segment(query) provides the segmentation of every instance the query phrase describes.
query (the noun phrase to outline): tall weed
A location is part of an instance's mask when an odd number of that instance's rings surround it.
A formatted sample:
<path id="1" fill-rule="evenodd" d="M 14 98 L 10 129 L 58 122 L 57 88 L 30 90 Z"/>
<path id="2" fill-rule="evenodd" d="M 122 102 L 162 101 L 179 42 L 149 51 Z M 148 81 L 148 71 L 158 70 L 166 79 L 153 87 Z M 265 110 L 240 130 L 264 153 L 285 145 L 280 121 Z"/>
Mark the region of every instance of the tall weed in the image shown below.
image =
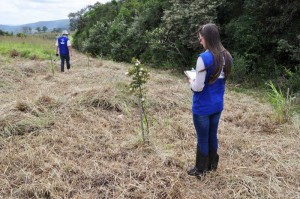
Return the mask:
<path id="1" fill-rule="evenodd" d="M 287 91 L 286 97 L 281 90 L 276 88 L 272 81 L 268 81 L 270 82 L 266 83 L 271 89 L 271 90 L 267 92 L 267 95 L 269 100 L 275 111 L 275 116 L 279 123 L 284 123 L 289 121 L 291 116 L 292 98 L 289 92 L 289 88 Z"/>
<path id="2" fill-rule="evenodd" d="M 55 64 L 53 62 L 52 55 L 50 52 L 50 70 L 53 76 L 54 76 L 55 72 Z"/>

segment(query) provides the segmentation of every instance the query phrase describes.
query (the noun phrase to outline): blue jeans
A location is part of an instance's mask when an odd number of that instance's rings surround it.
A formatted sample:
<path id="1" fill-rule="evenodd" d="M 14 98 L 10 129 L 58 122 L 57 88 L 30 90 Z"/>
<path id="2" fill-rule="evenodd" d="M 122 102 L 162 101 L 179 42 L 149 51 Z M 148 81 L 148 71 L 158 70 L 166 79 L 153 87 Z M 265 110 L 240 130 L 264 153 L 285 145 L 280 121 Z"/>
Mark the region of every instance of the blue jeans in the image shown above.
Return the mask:
<path id="1" fill-rule="evenodd" d="M 61 72 L 64 72 L 64 63 L 66 60 L 67 69 L 70 69 L 70 56 L 68 55 L 61 55 L 63 54 L 60 55 L 61 61 Z"/>
<path id="2" fill-rule="evenodd" d="M 217 153 L 218 145 L 218 140 L 217 136 L 219 120 L 220 120 L 221 112 L 220 112 L 207 116 L 203 116 L 195 114 L 193 114 L 193 120 L 197 135 L 197 146 L 198 148 L 204 156 L 208 156 L 209 150 L 213 150 Z"/>

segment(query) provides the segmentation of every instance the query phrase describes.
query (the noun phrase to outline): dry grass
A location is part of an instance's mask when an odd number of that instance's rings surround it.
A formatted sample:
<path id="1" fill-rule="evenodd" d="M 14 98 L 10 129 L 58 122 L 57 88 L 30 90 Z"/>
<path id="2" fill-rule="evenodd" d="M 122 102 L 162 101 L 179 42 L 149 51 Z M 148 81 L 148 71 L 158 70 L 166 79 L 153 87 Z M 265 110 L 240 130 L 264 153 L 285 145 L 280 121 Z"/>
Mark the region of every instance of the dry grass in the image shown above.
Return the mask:
<path id="1" fill-rule="evenodd" d="M 129 66 L 124 64 L 92 59 L 76 53 L 72 60 L 73 67 L 70 73 L 62 74 L 58 72 L 51 76 L 48 61 L 0 58 L 0 99 L 1 103 L 0 110 L 0 198 L 176 198 L 180 199 L 215 198 L 300 198 L 300 173 L 299 116 L 295 116 L 292 124 L 278 125 L 272 119 L 272 110 L 270 106 L 262 103 L 253 97 L 227 90 L 225 109 L 222 116 L 219 135 L 220 155 L 220 164 L 217 172 L 207 174 L 202 180 L 186 175 L 186 169 L 194 163 L 196 140 L 191 115 L 191 93 L 184 77 L 180 79 L 165 72 L 152 70 L 150 80 L 148 84 L 147 109 L 150 121 L 150 145 L 143 145 L 140 135 L 137 102 L 128 92 L 129 78 L 124 74 Z M 56 61 L 57 69 L 60 62 Z"/>

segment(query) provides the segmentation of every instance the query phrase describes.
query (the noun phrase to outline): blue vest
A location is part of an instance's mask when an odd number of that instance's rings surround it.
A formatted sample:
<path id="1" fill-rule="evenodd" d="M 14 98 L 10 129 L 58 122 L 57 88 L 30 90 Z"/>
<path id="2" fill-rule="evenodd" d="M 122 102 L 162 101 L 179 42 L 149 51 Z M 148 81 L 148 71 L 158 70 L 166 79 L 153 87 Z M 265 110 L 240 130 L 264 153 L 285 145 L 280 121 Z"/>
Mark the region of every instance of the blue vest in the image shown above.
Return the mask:
<path id="1" fill-rule="evenodd" d="M 64 36 L 62 36 L 58 38 L 58 43 L 60 54 L 65 55 L 69 55 L 69 50 L 67 45 L 68 39 L 69 41 L 68 37 Z"/>
<path id="2" fill-rule="evenodd" d="M 212 54 L 208 51 L 204 52 L 199 55 L 203 60 L 206 70 L 205 86 L 201 92 L 194 92 L 192 110 L 193 114 L 201 115 L 204 116 L 208 116 L 222 111 L 224 107 L 224 103 L 225 83 L 225 79 L 220 79 L 222 78 L 217 79 L 213 84 L 209 84 L 209 79 L 215 68 L 214 63 L 214 58 Z"/>

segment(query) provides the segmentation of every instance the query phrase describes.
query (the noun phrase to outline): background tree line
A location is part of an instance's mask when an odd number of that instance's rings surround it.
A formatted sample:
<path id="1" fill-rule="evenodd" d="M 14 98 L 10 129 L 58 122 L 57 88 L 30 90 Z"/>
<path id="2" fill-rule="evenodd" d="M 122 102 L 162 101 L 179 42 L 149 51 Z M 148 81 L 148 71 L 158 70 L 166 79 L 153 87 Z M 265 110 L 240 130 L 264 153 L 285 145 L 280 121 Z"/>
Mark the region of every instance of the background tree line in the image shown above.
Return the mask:
<path id="1" fill-rule="evenodd" d="M 14 33 L 10 33 L 6 31 L 4 31 L 0 29 L 0 36 L 12 36 L 13 34 Z"/>
<path id="2" fill-rule="evenodd" d="M 29 35 L 27 34 L 40 33 L 45 33 L 49 30 L 48 29 L 46 26 L 40 27 L 36 27 L 34 30 L 32 27 L 28 26 L 22 26 L 21 28 L 21 32 L 20 32 L 15 35 L 21 35 L 25 36 L 26 34 Z M 0 29 L 0 36 L 13 36 L 13 32 L 9 33 L 10 32 L 6 31 Z M 63 30 L 63 28 L 53 28 L 51 31 L 50 29 L 51 33 L 61 33 Z"/>
<path id="3" fill-rule="evenodd" d="M 207 1 L 201 0 L 114 0 L 105 4 L 97 3 L 74 13 L 69 14 L 71 30 L 76 30 L 74 37 L 74 46 L 79 50 L 97 56 L 103 56 L 111 60 L 130 62 L 133 56 L 140 59 L 144 63 L 161 68 L 170 68 L 182 70 L 188 68 L 194 67 L 197 56 L 200 52 L 196 33 L 199 24 L 213 22 L 219 25 L 224 46 L 233 54 L 235 66 L 231 80 L 240 83 L 248 82 L 248 86 L 259 85 L 269 79 L 276 80 L 278 85 L 284 89 L 290 88 L 295 92 L 300 90 L 300 0 L 213 0 Z"/>

